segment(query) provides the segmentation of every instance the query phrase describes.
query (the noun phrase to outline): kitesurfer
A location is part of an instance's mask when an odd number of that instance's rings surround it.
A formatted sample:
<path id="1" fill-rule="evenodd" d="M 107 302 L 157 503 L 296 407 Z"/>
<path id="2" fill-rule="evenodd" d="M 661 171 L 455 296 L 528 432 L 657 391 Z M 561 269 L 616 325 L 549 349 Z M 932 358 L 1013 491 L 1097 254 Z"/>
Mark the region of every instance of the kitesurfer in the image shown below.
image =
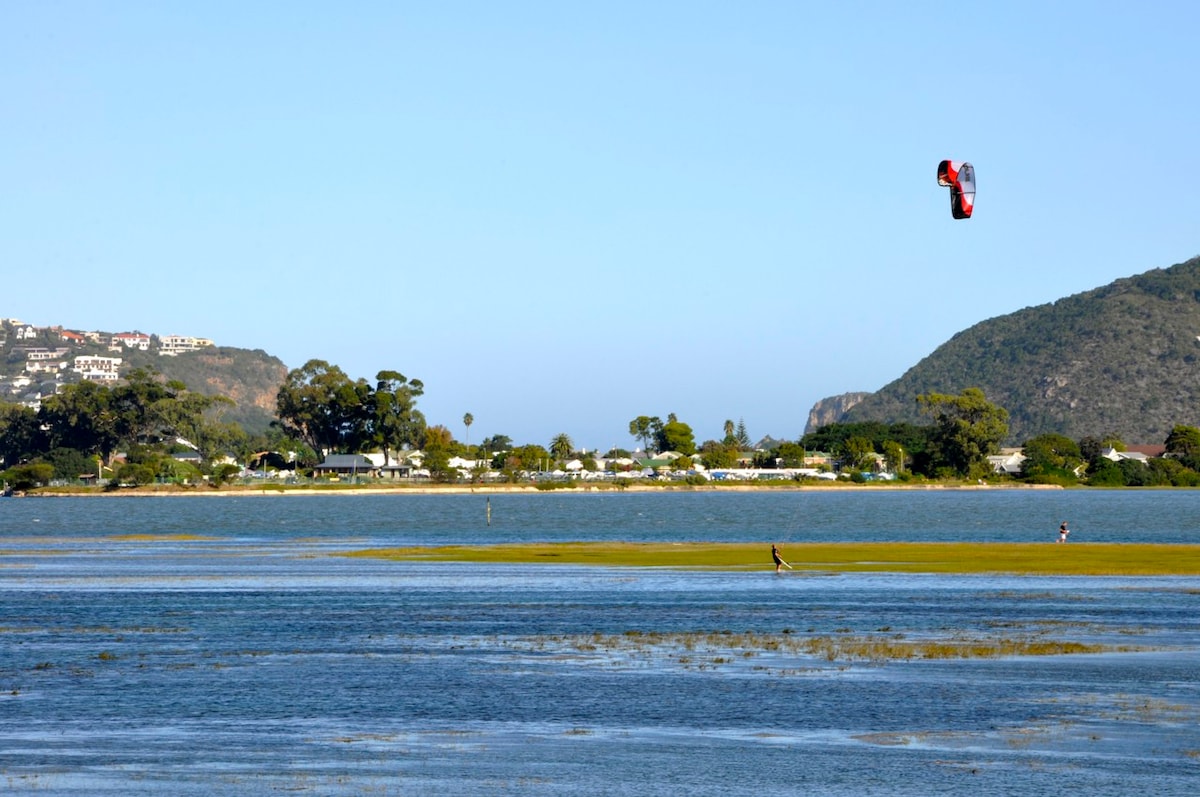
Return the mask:
<path id="1" fill-rule="evenodd" d="M 1064 520 L 1059 527 L 1059 536 L 1057 542 L 1060 543 L 1066 543 L 1069 532 L 1067 521 Z"/>

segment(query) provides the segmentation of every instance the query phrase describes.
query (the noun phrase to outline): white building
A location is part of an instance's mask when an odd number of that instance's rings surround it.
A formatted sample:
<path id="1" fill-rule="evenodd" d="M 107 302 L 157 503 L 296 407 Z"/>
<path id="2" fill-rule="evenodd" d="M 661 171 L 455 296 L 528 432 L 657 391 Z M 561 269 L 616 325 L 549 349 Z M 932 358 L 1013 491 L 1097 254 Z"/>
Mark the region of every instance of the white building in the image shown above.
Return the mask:
<path id="1" fill-rule="evenodd" d="M 127 349 L 134 349 L 142 351 L 148 351 L 150 347 L 151 337 L 145 334 L 136 332 L 132 333 L 118 333 L 113 335 L 110 342 L 110 348 L 116 348 L 122 346 Z"/>
<path id="2" fill-rule="evenodd" d="M 47 374 L 54 373 L 66 369 L 68 364 L 67 360 L 29 360 L 25 366 L 25 373 L 30 374 Z"/>
<path id="3" fill-rule="evenodd" d="M 52 360 L 60 358 L 67 354 L 69 350 L 66 348 L 46 349 L 48 348 L 31 348 L 26 351 L 26 357 L 27 361 L 39 361 Z"/>
<path id="4" fill-rule="evenodd" d="M 182 352 L 196 351 L 202 348 L 214 346 L 214 342 L 209 339 L 176 335 L 168 335 L 161 338 L 159 352 L 160 356 L 174 356 Z"/>
<path id="5" fill-rule="evenodd" d="M 73 371 L 80 374 L 82 379 L 101 382 L 116 381 L 119 377 L 118 372 L 123 359 L 97 356 L 87 355 L 74 358 Z"/>

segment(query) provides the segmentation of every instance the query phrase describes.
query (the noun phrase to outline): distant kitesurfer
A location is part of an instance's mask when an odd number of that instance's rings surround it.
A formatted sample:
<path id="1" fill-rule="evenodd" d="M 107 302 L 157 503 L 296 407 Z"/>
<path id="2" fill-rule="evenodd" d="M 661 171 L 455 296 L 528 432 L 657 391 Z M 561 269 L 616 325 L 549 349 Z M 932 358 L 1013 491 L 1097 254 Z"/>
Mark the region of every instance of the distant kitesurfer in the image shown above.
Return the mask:
<path id="1" fill-rule="evenodd" d="M 782 566 L 788 566 L 790 570 L 791 568 L 782 558 L 777 545 L 772 544 L 771 551 L 772 557 L 775 564 L 775 572 L 780 574 Z"/>
<path id="2" fill-rule="evenodd" d="M 1061 524 L 1059 530 L 1059 536 L 1057 542 L 1060 543 L 1066 543 L 1069 532 L 1067 521 L 1064 520 Z"/>

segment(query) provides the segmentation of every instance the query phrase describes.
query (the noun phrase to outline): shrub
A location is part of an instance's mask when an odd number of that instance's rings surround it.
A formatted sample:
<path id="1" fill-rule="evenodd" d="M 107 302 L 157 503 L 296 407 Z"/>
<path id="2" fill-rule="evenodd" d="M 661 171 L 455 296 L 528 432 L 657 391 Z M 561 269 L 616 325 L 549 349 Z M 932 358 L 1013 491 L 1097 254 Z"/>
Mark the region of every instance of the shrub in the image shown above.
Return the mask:
<path id="1" fill-rule="evenodd" d="M 54 477 L 54 467 L 46 463 L 39 462 L 23 465 L 18 465 L 3 472 L 0 477 L 14 489 L 19 490 L 26 490 L 48 484 Z"/>
<path id="2" fill-rule="evenodd" d="M 227 463 L 218 466 L 213 469 L 211 477 L 211 482 L 214 487 L 218 487 L 226 483 L 233 477 L 237 475 L 241 470 L 239 466 Z"/>
<path id="3" fill-rule="evenodd" d="M 119 485 L 133 485 L 140 486 L 154 483 L 156 476 L 155 469 L 149 465 L 126 463 L 117 470 L 115 480 Z"/>

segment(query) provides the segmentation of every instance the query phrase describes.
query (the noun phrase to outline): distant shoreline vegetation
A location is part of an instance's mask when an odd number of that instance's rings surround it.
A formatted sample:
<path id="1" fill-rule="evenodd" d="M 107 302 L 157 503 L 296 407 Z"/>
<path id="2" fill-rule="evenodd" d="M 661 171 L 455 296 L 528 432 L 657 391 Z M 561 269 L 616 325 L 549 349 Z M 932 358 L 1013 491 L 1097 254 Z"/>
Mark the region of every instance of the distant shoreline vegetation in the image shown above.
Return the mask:
<path id="1" fill-rule="evenodd" d="M 1058 434 L 1039 435 L 1012 449 L 1001 448 L 1008 431 L 1006 410 L 988 401 L 981 389 L 969 388 L 956 395 L 930 393 L 914 397 L 930 424 L 838 423 L 825 426 L 794 441 L 766 438 L 751 444 L 744 421 L 725 421 L 722 437 L 697 444 L 692 428 L 672 412 L 665 417 L 642 415 L 629 421 L 628 433 L 641 447 L 604 452 L 579 450 L 565 432 L 555 435 L 547 445 L 517 444 L 504 434 L 469 443 L 473 414 L 463 414 L 461 442 L 446 425 L 430 424 L 416 405 L 425 385 L 394 370 L 379 371 L 374 381 L 351 379 L 335 365 L 315 359 L 288 374 L 276 397 L 275 420 L 268 431 L 256 435 L 224 417 L 232 399 L 198 393 L 145 367 L 110 383 L 83 381 L 66 385 L 34 407 L 0 402 L 0 482 L 7 493 L 249 489 L 283 492 L 296 489 L 340 491 L 360 487 L 527 485 L 537 489 L 628 489 L 645 484 L 683 488 L 796 487 L 842 482 L 903 485 L 1030 484 L 1064 487 L 1077 486 L 1200 487 L 1200 428 L 1177 425 L 1155 452 L 1146 453 L 1110 435 L 1075 441 Z"/>

